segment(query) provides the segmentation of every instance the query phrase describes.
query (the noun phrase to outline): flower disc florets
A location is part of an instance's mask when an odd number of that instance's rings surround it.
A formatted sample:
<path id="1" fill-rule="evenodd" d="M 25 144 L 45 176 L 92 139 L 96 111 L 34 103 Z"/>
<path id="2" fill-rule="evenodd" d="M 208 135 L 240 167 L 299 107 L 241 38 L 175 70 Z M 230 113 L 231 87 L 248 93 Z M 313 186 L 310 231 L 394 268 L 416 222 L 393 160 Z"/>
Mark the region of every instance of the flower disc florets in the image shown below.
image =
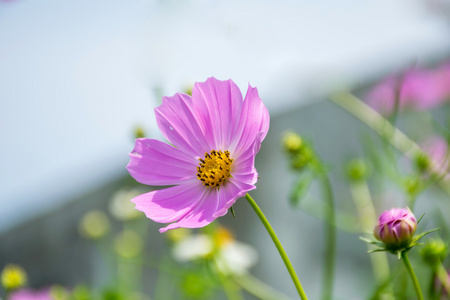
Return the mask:
<path id="1" fill-rule="evenodd" d="M 229 150 L 224 152 L 221 150 L 217 151 L 213 149 L 210 153 L 206 152 L 204 159 L 201 158 L 199 159 L 200 163 L 198 168 L 197 166 L 197 178 L 202 181 L 203 185 L 211 187 L 218 187 L 228 179 L 231 175 L 231 167 L 233 160 L 230 156 Z"/>
<path id="2" fill-rule="evenodd" d="M 412 241 L 415 232 L 417 228 L 417 221 L 412 213 L 409 209 L 395 208 L 385 212 L 380 216 L 377 224 L 374 229 L 374 234 L 375 238 L 384 243 L 387 249 L 392 252 L 396 252 L 402 249 L 405 249 L 409 247 Z"/>

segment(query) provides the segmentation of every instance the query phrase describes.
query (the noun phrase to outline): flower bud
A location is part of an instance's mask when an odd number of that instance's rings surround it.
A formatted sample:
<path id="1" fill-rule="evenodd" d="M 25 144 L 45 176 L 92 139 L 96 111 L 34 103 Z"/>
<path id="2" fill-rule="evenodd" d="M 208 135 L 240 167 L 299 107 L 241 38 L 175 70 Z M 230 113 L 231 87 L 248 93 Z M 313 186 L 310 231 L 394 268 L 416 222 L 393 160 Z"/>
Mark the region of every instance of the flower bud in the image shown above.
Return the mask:
<path id="1" fill-rule="evenodd" d="M 291 160 L 291 167 L 298 170 L 302 170 L 304 168 L 314 160 L 314 154 L 311 148 L 309 147 L 304 147 L 304 148 L 293 156 Z"/>
<path id="2" fill-rule="evenodd" d="M 396 252 L 409 247 L 417 227 L 417 222 L 413 214 L 409 209 L 398 208 L 394 208 L 385 212 L 380 216 L 377 224 L 374 229 L 374 234 L 375 238 L 383 242 L 388 250 L 392 252 Z"/>
<path id="3" fill-rule="evenodd" d="M 138 127 L 135 127 L 134 131 L 134 135 L 135 139 L 142 138 L 144 138 L 146 136 L 145 131 L 141 126 L 136 126 Z"/>
<path id="4" fill-rule="evenodd" d="M 430 265 L 432 266 L 436 266 L 436 265 L 441 263 L 445 258 L 447 254 L 447 246 L 442 239 L 432 239 L 424 245 L 421 251 L 421 255 L 425 262 Z"/>
<path id="5" fill-rule="evenodd" d="M 25 285 L 27 280 L 27 276 L 26 273 L 23 268 L 17 265 L 11 264 L 7 264 L 4 268 L 1 274 L 1 282 L 3 287 L 7 290 L 13 290 L 21 287 Z"/>
<path id="6" fill-rule="evenodd" d="M 293 132 L 289 131 L 291 132 L 286 132 L 283 137 L 282 142 L 283 148 L 288 152 L 294 154 L 300 151 L 304 144 L 302 139 L 297 133 Z"/>
<path id="7" fill-rule="evenodd" d="M 359 181 L 367 177 L 369 172 L 368 166 L 364 160 L 355 158 L 348 162 L 346 166 L 346 173 L 350 180 L 355 181 Z"/>
<path id="8" fill-rule="evenodd" d="M 419 171 L 420 172 L 424 172 L 427 170 L 430 165 L 430 159 L 428 155 L 424 153 L 420 153 L 414 158 L 414 162 L 416 167 Z"/>

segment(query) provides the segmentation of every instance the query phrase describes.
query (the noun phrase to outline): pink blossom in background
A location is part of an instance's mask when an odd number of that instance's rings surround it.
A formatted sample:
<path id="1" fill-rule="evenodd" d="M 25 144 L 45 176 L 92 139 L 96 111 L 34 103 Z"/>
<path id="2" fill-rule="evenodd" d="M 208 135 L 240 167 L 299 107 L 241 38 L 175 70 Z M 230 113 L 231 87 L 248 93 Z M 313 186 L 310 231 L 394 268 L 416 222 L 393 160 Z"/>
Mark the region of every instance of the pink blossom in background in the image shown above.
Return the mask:
<path id="1" fill-rule="evenodd" d="M 378 111 L 383 114 L 389 114 L 393 112 L 397 95 L 399 96 L 399 109 L 403 109 L 407 108 L 421 110 L 427 110 L 438 106 L 449 100 L 450 94 L 450 63 L 446 63 L 435 69 L 413 69 L 406 72 L 401 76 L 389 76 L 373 87 L 367 94 L 365 98 L 368 104 Z"/>
<path id="2" fill-rule="evenodd" d="M 254 165 L 255 157 L 268 131 L 270 121 L 268 111 L 259 97 L 257 89 L 249 86 L 244 101 L 238 86 L 231 80 L 221 81 L 211 77 L 205 82 L 195 83 L 191 96 L 179 93 L 171 97 L 164 97 L 162 105 L 155 109 L 158 126 L 165 137 L 172 145 L 157 140 L 144 138 L 137 139 L 134 150 L 130 153 L 130 161 L 127 167 L 129 172 L 138 182 L 149 185 L 167 185 L 171 187 L 143 194 L 132 199 L 137 209 L 144 212 L 148 218 L 161 223 L 172 223 L 159 231 L 162 232 L 180 227 L 195 228 L 206 226 L 218 217 L 225 215 L 236 200 L 255 188 L 258 175 Z"/>
<path id="3" fill-rule="evenodd" d="M 436 75 L 438 83 L 437 83 L 442 91 L 442 92 L 449 101 L 450 95 L 450 61 L 447 62 L 439 66 L 436 71 Z"/>
<path id="4" fill-rule="evenodd" d="M 432 167 L 436 173 L 446 177 L 450 176 L 449 172 L 450 168 L 450 155 L 448 147 L 446 140 L 441 137 L 431 137 L 423 146 L 424 151 L 428 154 L 433 163 Z"/>
<path id="5" fill-rule="evenodd" d="M 53 300 L 55 299 L 51 296 L 50 289 L 46 289 L 37 291 L 29 289 L 24 289 L 16 292 L 12 293 L 8 299 L 11 300 Z"/>

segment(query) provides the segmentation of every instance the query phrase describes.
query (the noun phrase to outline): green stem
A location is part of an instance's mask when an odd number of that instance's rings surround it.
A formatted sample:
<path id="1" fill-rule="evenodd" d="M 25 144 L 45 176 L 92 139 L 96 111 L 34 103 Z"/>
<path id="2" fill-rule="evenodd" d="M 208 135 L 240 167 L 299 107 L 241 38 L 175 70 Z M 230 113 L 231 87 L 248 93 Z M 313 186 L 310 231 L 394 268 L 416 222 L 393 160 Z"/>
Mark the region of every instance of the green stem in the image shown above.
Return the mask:
<path id="1" fill-rule="evenodd" d="M 430 275 L 430 280 L 428 288 L 428 298 L 429 300 L 433 300 L 437 299 L 436 286 L 436 281 L 435 283 L 436 275 L 436 271 L 432 270 L 431 274 Z"/>
<path id="2" fill-rule="evenodd" d="M 436 271 L 437 275 L 437 276 L 442 284 L 443 287 L 446 291 L 449 296 L 450 294 L 450 284 L 448 274 L 444 267 L 443 266 L 441 262 L 438 266 Z"/>
<path id="3" fill-rule="evenodd" d="M 219 266 L 216 259 L 214 259 L 214 263 L 216 268 L 216 272 L 223 287 L 223 289 L 227 297 L 227 299 L 232 300 L 243 300 L 243 298 L 236 283 L 234 282 L 220 270 Z"/>
<path id="4" fill-rule="evenodd" d="M 241 276 L 236 276 L 235 280 L 237 284 L 241 286 L 244 290 L 251 294 L 260 299 L 266 300 L 270 299 L 285 300 L 289 300 L 289 297 L 275 290 L 270 286 L 249 274 Z"/>
<path id="5" fill-rule="evenodd" d="M 377 219 L 376 213 L 367 183 L 364 180 L 350 183 L 350 189 L 358 214 L 361 227 L 364 232 L 370 232 Z M 389 265 L 387 256 L 385 252 L 381 252 L 377 253 L 371 253 L 370 258 L 375 278 L 380 286 L 386 279 L 390 277 Z M 368 245 L 368 250 L 374 250 L 373 245 Z"/>
<path id="6" fill-rule="evenodd" d="M 300 282 L 290 261 L 285 251 L 276 234 L 265 216 L 259 207 L 250 195 L 247 193 L 245 197 L 256 213 L 265 227 L 267 231 L 271 237 L 285 264 L 301 299 L 303 300 L 307 300 L 307 297 Z"/>
<path id="7" fill-rule="evenodd" d="M 343 93 L 331 97 L 331 100 L 338 105 L 367 125 L 379 135 L 386 140 L 393 146 L 409 158 L 413 160 L 420 155 L 426 155 L 420 147 L 402 132 L 396 128 L 384 118 L 374 110 L 352 94 L 347 93 Z M 436 181 L 446 193 L 450 194 L 450 180 L 445 178 Z M 439 179 L 439 168 L 436 168 L 431 160 L 431 165 L 428 169 L 429 173 Z"/>
<path id="8" fill-rule="evenodd" d="M 404 262 L 405 266 L 409 273 L 418 298 L 418 300 L 424 300 L 419 283 L 412 267 L 409 261 L 406 251 L 401 252 L 401 256 Z"/>
<path id="9" fill-rule="evenodd" d="M 325 218 L 329 221 L 325 223 L 325 241 L 326 245 L 325 258 L 323 277 L 324 287 L 322 291 L 322 299 L 326 300 L 330 300 L 332 297 L 333 285 L 334 277 L 336 244 L 335 211 L 333 193 L 329 179 L 326 173 L 321 175 L 320 181 L 324 195 L 326 201 L 329 207 L 325 213 Z"/>

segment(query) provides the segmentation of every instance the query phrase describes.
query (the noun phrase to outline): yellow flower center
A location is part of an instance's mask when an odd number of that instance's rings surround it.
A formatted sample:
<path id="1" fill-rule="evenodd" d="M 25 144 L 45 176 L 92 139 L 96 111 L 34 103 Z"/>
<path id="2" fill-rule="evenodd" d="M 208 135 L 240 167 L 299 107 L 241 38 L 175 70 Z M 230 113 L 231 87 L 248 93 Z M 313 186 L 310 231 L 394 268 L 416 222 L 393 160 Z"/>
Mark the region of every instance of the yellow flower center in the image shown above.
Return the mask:
<path id="1" fill-rule="evenodd" d="M 231 177 L 230 171 L 233 160 L 230 156 L 229 150 L 224 152 L 221 150 L 217 151 L 212 149 L 210 153 L 206 152 L 204 159 L 200 158 L 199 168 L 197 166 L 197 177 L 205 186 L 214 187 L 219 187 L 227 178 Z"/>

